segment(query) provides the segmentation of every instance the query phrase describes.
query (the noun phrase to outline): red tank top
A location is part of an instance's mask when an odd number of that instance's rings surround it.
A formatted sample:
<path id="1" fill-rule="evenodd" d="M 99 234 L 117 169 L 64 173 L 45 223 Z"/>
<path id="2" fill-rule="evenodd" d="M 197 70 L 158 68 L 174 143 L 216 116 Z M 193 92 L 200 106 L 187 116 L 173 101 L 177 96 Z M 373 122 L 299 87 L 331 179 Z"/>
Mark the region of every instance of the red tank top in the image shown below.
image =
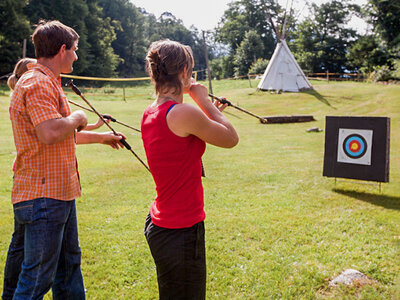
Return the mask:
<path id="1" fill-rule="evenodd" d="M 157 107 L 148 107 L 144 112 L 141 124 L 141 133 L 149 167 L 156 185 L 156 196 L 154 201 L 151 206 L 150 213 L 154 224 L 161 227 L 173 229 L 190 227 L 199 222 L 205 220 L 203 189 L 201 177 L 202 173 L 201 157 L 205 150 L 205 142 L 193 135 L 186 137 L 180 137 L 174 134 L 169 128 L 167 124 L 166 117 L 168 111 L 176 102 L 172 101 L 168 101 Z"/>

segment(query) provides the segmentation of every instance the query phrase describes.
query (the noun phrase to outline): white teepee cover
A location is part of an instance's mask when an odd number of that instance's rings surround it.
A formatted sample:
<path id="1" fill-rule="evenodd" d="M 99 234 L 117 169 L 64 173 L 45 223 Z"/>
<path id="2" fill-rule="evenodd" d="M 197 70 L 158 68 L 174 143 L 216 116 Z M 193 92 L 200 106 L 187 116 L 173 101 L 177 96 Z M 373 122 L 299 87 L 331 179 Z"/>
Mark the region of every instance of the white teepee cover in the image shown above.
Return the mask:
<path id="1" fill-rule="evenodd" d="M 266 69 L 263 76 L 258 85 L 258 89 L 263 90 L 271 90 L 296 92 L 307 89 L 312 89 L 312 86 L 304 74 L 288 47 L 285 41 L 282 39 L 278 44 Z"/>

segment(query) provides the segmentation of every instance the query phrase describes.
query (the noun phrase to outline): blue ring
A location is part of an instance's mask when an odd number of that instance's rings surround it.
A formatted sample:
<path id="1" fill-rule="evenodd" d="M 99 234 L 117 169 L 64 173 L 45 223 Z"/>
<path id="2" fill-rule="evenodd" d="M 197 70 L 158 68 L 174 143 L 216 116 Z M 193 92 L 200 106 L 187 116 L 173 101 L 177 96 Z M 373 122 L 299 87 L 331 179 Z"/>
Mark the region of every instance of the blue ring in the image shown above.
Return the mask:
<path id="1" fill-rule="evenodd" d="M 368 146 L 366 141 L 364 137 L 358 134 L 349 134 L 344 140 L 342 146 L 344 152 L 349 158 L 356 159 L 361 158 L 366 153 Z M 354 140 L 358 141 L 360 144 L 360 150 L 355 153 L 350 150 L 349 145 Z"/>
<path id="2" fill-rule="evenodd" d="M 347 154 L 354 157 L 358 156 L 364 151 L 365 145 L 363 140 L 356 136 L 352 136 L 354 137 L 349 138 L 346 143 L 345 146 Z M 358 141 L 360 145 L 360 150 L 356 152 L 352 152 L 349 147 L 349 144 L 354 140 Z"/>

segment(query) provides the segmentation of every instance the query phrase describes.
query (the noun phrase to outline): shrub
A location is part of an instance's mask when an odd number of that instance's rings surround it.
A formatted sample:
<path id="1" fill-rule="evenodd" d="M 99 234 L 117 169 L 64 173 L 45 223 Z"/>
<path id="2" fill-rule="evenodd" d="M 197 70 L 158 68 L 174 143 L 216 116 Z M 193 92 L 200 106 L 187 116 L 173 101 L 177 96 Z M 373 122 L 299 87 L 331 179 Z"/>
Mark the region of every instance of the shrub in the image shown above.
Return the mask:
<path id="1" fill-rule="evenodd" d="M 370 78 L 370 79 L 375 82 L 382 81 L 387 81 L 394 78 L 392 72 L 388 66 L 384 65 L 383 66 L 379 66 L 375 67 L 373 72 L 371 73 Z"/>
<path id="2" fill-rule="evenodd" d="M 263 74 L 265 71 L 269 62 L 269 60 L 265 59 L 259 58 L 252 64 L 248 72 L 250 74 Z"/>

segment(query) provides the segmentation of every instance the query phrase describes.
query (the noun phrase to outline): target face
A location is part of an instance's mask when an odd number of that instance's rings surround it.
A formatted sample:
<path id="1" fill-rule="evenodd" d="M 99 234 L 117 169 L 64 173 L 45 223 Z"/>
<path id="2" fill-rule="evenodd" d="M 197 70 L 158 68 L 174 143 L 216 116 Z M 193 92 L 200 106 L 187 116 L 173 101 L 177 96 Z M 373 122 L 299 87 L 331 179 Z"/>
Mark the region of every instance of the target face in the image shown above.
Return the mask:
<path id="1" fill-rule="evenodd" d="M 337 161 L 347 163 L 367 165 L 371 165 L 371 158 L 372 138 L 373 132 L 372 130 L 350 129 L 345 129 L 339 128 L 338 147 L 338 154 Z"/>
<path id="2" fill-rule="evenodd" d="M 365 140 L 361 135 L 357 134 L 352 134 L 348 136 L 344 139 L 343 145 L 343 149 L 345 154 L 349 157 L 355 159 L 360 158 L 365 155 L 366 152 L 368 148 L 368 146 Z"/>

